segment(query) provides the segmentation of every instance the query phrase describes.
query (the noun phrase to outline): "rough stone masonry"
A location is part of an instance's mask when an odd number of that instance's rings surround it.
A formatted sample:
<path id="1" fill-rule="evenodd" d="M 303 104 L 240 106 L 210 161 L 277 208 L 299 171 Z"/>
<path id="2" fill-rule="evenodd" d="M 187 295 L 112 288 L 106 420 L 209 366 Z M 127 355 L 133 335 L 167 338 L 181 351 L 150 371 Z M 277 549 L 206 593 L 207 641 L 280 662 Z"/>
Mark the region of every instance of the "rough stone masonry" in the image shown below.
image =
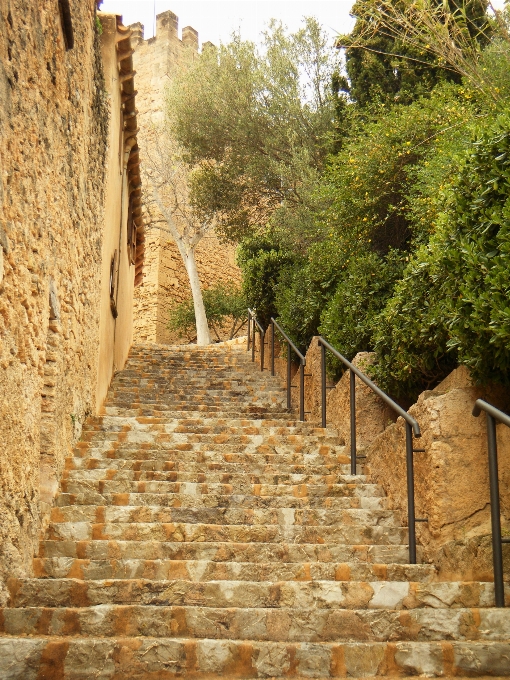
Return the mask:
<path id="1" fill-rule="evenodd" d="M 133 31 L 132 43 L 135 47 L 134 61 L 138 94 L 137 101 L 142 141 L 147 136 L 152 125 L 160 124 L 164 119 L 165 89 L 175 69 L 182 60 L 185 50 L 191 50 L 198 56 L 198 33 L 191 27 L 182 28 L 182 41 L 178 36 L 178 18 L 172 11 L 166 11 L 156 17 L 156 36 L 147 40 L 143 40 L 143 27 L 140 23 L 129 26 Z M 136 291 L 135 302 L 135 340 L 166 343 L 176 340 L 167 328 L 170 307 L 191 296 L 188 278 L 177 248 L 169 234 L 155 229 L 147 233 L 144 282 Z M 217 282 L 240 282 L 240 271 L 235 262 L 235 252 L 234 247 L 221 243 L 214 233 L 201 241 L 196 250 L 197 265 L 203 289 Z M 144 149 L 148 145 L 142 143 L 142 164 Z"/>

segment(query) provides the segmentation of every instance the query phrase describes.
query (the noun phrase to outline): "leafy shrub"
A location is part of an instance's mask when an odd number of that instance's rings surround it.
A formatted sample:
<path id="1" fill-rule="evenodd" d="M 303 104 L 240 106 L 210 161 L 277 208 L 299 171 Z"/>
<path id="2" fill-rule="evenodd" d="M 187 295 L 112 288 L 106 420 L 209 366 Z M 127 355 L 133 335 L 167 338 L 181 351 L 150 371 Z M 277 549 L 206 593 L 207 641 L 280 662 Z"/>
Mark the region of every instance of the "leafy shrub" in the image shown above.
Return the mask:
<path id="1" fill-rule="evenodd" d="M 227 322 L 230 328 L 228 337 L 232 340 L 245 322 L 247 315 L 247 304 L 242 290 L 232 283 L 227 284 L 219 283 L 203 291 L 203 299 L 208 323 L 215 333 L 217 340 L 221 340 L 222 328 Z M 170 318 L 168 326 L 170 330 L 186 337 L 191 341 L 196 337 L 196 326 L 193 299 L 189 297 L 170 311 Z"/>
<path id="2" fill-rule="evenodd" d="M 384 309 L 373 321 L 373 346 L 378 359 L 371 369 L 381 387 L 397 397 L 405 396 L 415 398 L 420 391 L 434 386 L 456 366 L 456 358 L 447 348 L 448 336 L 447 325 L 449 312 L 447 303 L 449 283 L 448 272 L 440 245 L 443 241 L 442 234 L 436 234 L 429 243 L 420 247 L 407 265 L 402 279 L 397 282 L 393 295 L 388 301 Z"/>
<path id="3" fill-rule="evenodd" d="M 445 84 L 432 93 L 430 97 L 422 97 L 408 106 L 400 105 L 387 110 L 383 108 L 375 120 L 366 120 L 346 143 L 340 153 L 330 159 L 318 193 L 325 206 L 318 216 L 327 234 L 336 236 L 337 246 L 349 258 L 350 254 L 371 249 L 383 255 L 391 248 L 406 249 L 410 240 L 417 237 L 415 230 L 423 229 L 428 236 L 428 224 L 415 220 L 411 227 L 410 203 L 408 197 L 415 179 L 414 169 L 422 163 L 431 149 L 435 148 L 438 139 L 448 138 L 473 118 L 472 94 L 463 88 Z M 439 168 L 448 177 L 449 169 Z M 463 132 L 469 141 L 470 134 Z"/>
<path id="4" fill-rule="evenodd" d="M 271 317 L 277 315 L 275 303 L 275 292 L 280 275 L 295 260 L 295 256 L 290 252 L 284 252 L 280 247 L 277 241 L 266 235 L 253 237 L 242 242 L 238 251 L 238 262 L 243 272 L 243 289 L 247 305 L 256 311 L 259 322 L 266 328 L 269 324 Z"/>
<path id="5" fill-rule="evenodd" d="M 470 367 L 473 377 L 480 382 L 491 380 L 506 383 L 510 381 L 510 113 L 500 116 L 492 128 L 484 131 L 476 143 L 453 187 L 453 200 L 449 214 L 446 247 L 447 264 L 455 295 L 451 297 L 453 304 L 449 326 L 450 339 L 448 346 L 458 352 L 460 362 Z"/>
<path id="6" fill-rule="evenodd" d="M 459 362 L 469 366 L 474 379 L 481 383 L 489 381 L 510 383 L 510 194 L 510 115 L 504 114 L 473 143 L 457 175 L 446 194 L 443 213 L 439 214 L 437 232 L 432 235 L 428 244 L 420 247 L 412 258 L 386 307 L 379 317 L 375 340 L 375 349 L 378 355 L 376 374 L 381 383 L 396 394 L 415 394 L 421 388 L 434 385 Z"/>
<path id="7" fill-rule="evenodd" d="M 360 351 L 371 351 L 373 347 L 374 320 L 392 294 L 395 284 L 402 274 L 405 255 L 393 249 L 386 257 L 381 257 L 375 253 L 368 252 L 350 260 L 344 276 L 329 303 L 322 313 L 319 332 L 350 361 Z M 339 361 L 331 357 L 329 368 L 337 378 L 343 369 Z"/>

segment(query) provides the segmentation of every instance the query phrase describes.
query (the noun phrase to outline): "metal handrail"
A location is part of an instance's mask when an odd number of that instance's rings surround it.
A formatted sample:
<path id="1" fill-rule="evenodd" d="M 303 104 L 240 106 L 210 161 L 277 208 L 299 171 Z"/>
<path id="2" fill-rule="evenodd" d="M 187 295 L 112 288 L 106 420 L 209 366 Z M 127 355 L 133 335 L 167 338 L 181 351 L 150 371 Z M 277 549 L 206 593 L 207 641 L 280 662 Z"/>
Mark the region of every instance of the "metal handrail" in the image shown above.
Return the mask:
<path id="1" fill-rule="evenodd" d="M 326 427 L 326 350 L 328 350 L 336 357 L 349 369 L 350 379 L 350 432 L 351 454 L 351 474 L 355 475 L 357 471 L 357 459 L 363 457 L 357 455 L 356 434 L 356 413 L 355 380 L 356 376 L 361 380 L 405 421 L 406 437 L 406 474 L 407 480 L 408 514 L 409 547 L 410 563 L 416 564 L 416 522 L 427 522 L 427 519 L 420 519 L 415 517 L 414 470 L 414 453 L 424 449 L 414 449 L 413 442 L 413 435 L 418 438 L 422 435 L 418 422 L 376 385 L 359 369 L 350 362 L 323 338 L 319 337 L 318 344 L 321 349 L 321 403 L 322 427 Z"/>
<path id="2" fill-rule="evenodd" d="M 271 322 L 278 330 L 297 355 L 300 360 L 306 364 L 306 360 L 304 355 L 303 355 L 283 329 L 274 318 L 271 318 Z"/>
<path id="3" fill-rule="evenodd" d="M 483 410 L 486 414 L 488 448 L 490 495 L 492 539 L 495 600 L 496 607 L 505 607 L 502 546 L 503 543 L 510 543 L 510 539 L 503 538 L 501 534 L 501 518 L 499 484 L 496 427 L 496 420 L 510 428 L 510 417 L 484 400 L 478 399 L 475 403 L 472 413 L 477 418 Z"/>
<path id="4" fill-rule="evenodd" d="M 305 421 L 304 400 L 304 368 L 306 364 L 305 356 L 301 352 L 279 324 L 271 317 L 271 375 L 275 376 L 275 326 L 287 343 L 287 408 L 291 410 L 291 390 L 293 386 L 291 383 L 291 349 L 295 352 L 299 358 L 300 366 L 299 397 L 299 420 Z M 265 331 L 257 319 L 254 311 L 248 308 L 248 330 L 247 351 L 252 348 L 252 361 L 255 361 L 255 325 L 258 327 L 261 335 L 261 371 L 264 371 L 264 357 Z M 251 339 L 251 329 L 253 326 L 253 339 Z"/>
<path id="5" fill-rule="evenodd" d="M 296 346 L 295 344 L 273 317 L 271 317 L 271 375 L 275 376 L 274 361 L 275 356 L 274 351 L 275 327 L 287 343 L 287 408 L 291 409 L 291 388 L 293 387 L 291 383 L 291 349 L 295 352 L 298 357 L 300 365 L 299 371 L 300 375 L 299 382 L 299 417 L 300 421 L 305 421 L 304 400 L 304 371 L 306 363 L 306 358 Z"/>
<path id="6" fill-rule="evenodd" d="M 258 326 L 261 336 L 261 371 L 265 370 L 264 369 L 264 357 L 265 335 L 265 330 L 259 322 L 256 317 L 256 313 L 248 307 L 248 324 L 247 351 L 249 351 L 251 344 L 252 352 L 252 363 L 255 358 L 255 334 L 256 330 L 255 326 Z M 253 326 L 253 337 L 251 340 L 251 329 Z"/>

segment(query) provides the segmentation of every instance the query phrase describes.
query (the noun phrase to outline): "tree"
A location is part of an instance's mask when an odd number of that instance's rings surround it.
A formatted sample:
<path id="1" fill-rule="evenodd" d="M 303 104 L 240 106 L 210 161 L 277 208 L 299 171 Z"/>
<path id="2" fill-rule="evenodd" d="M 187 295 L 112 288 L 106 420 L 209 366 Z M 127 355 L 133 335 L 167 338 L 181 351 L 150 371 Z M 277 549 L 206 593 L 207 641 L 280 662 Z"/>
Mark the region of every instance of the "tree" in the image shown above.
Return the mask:
<path id="1" fill-rule="evenodd" d="M 146 147 L 145 173 L 153 195 L 146 196 L 145 205 L 147 213 L 146 222 L 149 228 L 163 222 L 172 236 L 181 256 L 189 279 L 193 300 L 196 329 L 197 344 L 203 346 L 211 343 L 208 324 L 195 257 L 196 246 L 205 236 L 213 230 L 215 223 L 214 212 L 197 211 L 190 200 L 190 185 L 197 168 L 183 158 L 182 152 L 175 143 L 171 140 L 169 130 L 165 128 L 155 129 L 147 136 Z"/>
<path id="2" fill-rule="evenodd" d="M 354 100 L 363 107 L 374 100 L 407 102 L 428 91 L 440 80 L 451 80 L 458 83 L 465 77 L 472 86 L 498 98 L 497 93 L 491 85 L 491 75 L 483 66 L 483 49 L 495 33 L 508 43 L 509 39 L 507 14 L 493 10 L 491 16 L 486 12 L 490 4 L 485 0 L 420 0 L 414 3 L 403 0 L 358 0 L 353 8 L 356 24 L 351 34 L 338 39 L 337 46 L 345 49 L 346 68 L 350 83 L 348 88 Z"/>
<path id="3" fill-rule="evenodd" d="M 205 50 L 200 59 L 192 61 L 173 79 L 168 98 L 168 117 L 176 139 L 186 152 L 189 162 L 199 164 L 201 169 L 193 176 L 190 194 L 198 211 L 214 210 L 218 218 L 218 228 L 225 237 L 235 241 L 265 226 L 277 208 L 302 205 L 307 200 L 309 189 L 317 180 L 327 153 L 333 118 L 333 99 L 330 86 L 337 56 L 315 19 L 306 19 L 304 28 L 289 36 L 280 24 L 273 22 L 265 34 L 262 49 L 234 34 L 230 44 Z"/>

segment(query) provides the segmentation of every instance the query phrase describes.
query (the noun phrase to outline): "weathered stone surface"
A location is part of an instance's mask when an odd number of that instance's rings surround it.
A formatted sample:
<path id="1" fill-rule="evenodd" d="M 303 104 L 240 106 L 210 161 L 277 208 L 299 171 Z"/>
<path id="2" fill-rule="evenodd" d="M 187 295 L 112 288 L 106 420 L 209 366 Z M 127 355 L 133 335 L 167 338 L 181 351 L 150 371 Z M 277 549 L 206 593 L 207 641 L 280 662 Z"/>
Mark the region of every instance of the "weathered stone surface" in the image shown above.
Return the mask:
<path id="1" fill-rule="evenodd" d="M 498 406 L 505 398 L 496 390 L 489 396 L 480 388 L 472 386 L 468 372 L 464 367 L 459 367 L 434 390 L 423 393 L 409 411 L 420 425 L 422 437 L 415 440 L 414 447 L 426 449 L 414 455 L 415 479 L 416 516 L 427 518 L 429 523 L 417 525 L 417 535 L 424 548 L 424 558 L 437 564 L 443 578 L 492 579 L 492 560 L 489 535 L 490 529 L 489 485 L 485 418 L 471 416 L 475 399 L 484 396 Z M 368 450 L 368 467 L 374 479 L 381 483 L 396 508 L 401 509 L 404 523 L 407 503 L 404 424 L 400 419 L 375 440 Z M 500 425 L 498 429 L 501 504 L 504 521 L 510 522 L 510 498 L 508 481 L 510 477 L 510 438 L 506 428 Z M 510 555 L 506 553 L 506 569 L 510 572 Z"/>
<path id="2" fill-rule="evenodd" d="M 13 0 L 0 6 L 0 249 L 2 256 L 0 291 L 0 527 L 0 585 L 7 575 L 31 573 L 31 561 L 40 528 L 40 475 L 43 500 L 50 501 L 65 459 L 80 433 L 81 424 L 95 406 L 95 396 L 99 307 L 99 271 L 104 220 L 105 164 L 109 113 L 103 98 L 102 65 L 94 22 L 94 0 L 71 3 L 75 33 L 75 49 L 66 51 L 58 9 L 54 1 Z M 40 452 L 50 455 L 41 461 Z"/>

